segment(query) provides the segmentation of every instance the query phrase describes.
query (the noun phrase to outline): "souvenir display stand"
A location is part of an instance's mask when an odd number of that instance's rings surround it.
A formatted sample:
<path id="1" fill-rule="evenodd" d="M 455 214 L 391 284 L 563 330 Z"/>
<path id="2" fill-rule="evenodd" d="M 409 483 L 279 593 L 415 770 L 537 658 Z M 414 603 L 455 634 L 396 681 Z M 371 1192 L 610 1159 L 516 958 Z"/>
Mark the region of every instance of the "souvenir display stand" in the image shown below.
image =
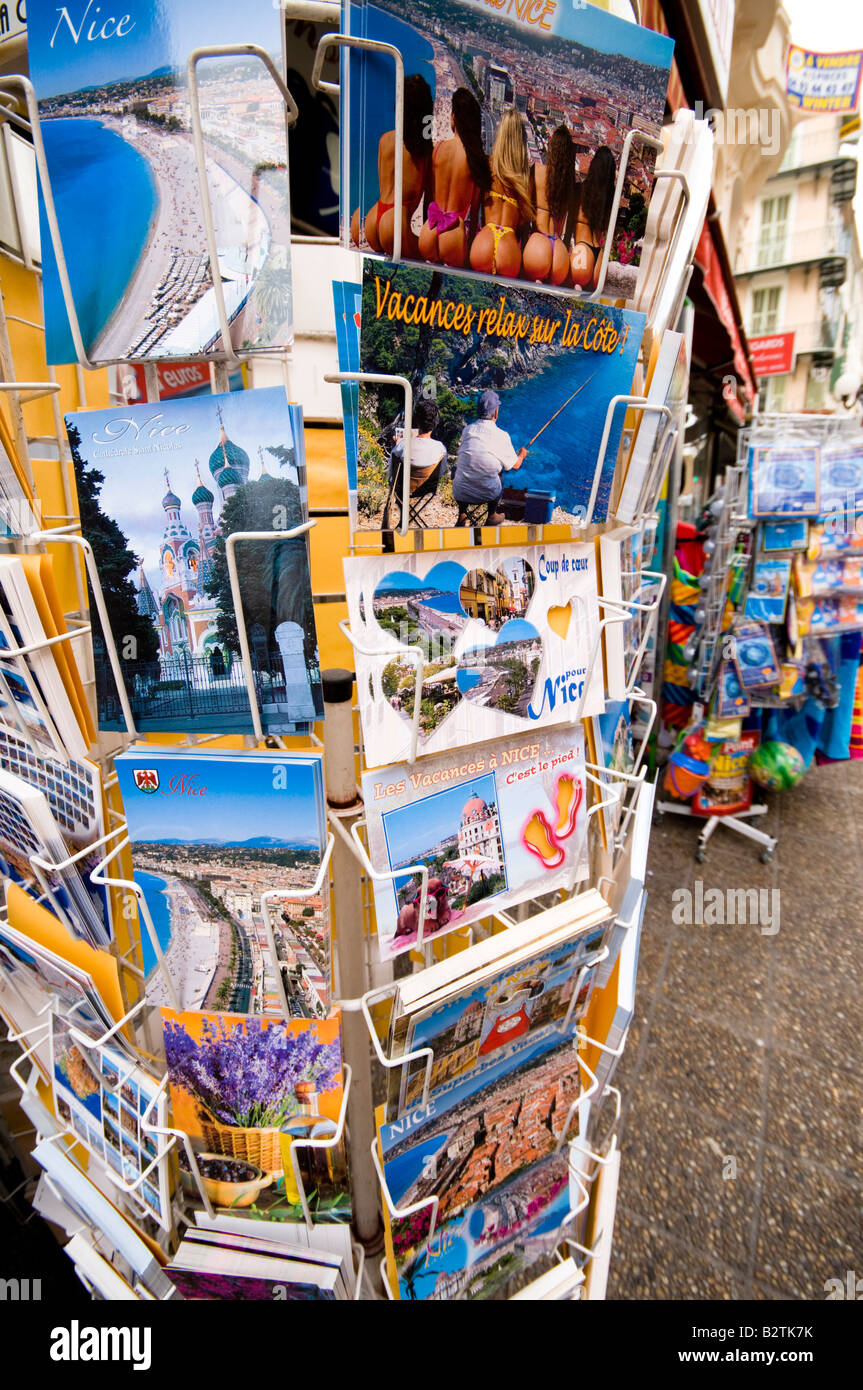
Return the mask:
<path id="1" fill-rule="evenodd" d="M 182 1006 L 146 893 L 132 874 L 131 843 L 113 760 L 126 749 L 170 742 L 171 750 L 228 750 L 241 758 L 259 750 L 323 749 L 326 772 L 326 842 L 313 882 L 300 885 L 283 873 L 259 897 L 281 1018 L 289 1028 L 295 1019 L 280 969 L 274 926 L 276 901 L 331 899 L 333 958 L 332 1002 L 341 1012 L 343 1080 L 339 1110 L 326 1127 L 291 1138 L 285 1182 L 293 1193 L 295 1241 L 313 1247 L 341 1228 L 319 1218 L 308 1176 L 347 1154 L 353 1231 L 343 1275 L 349 1298 L 398 1300 L 392 1249 L 380 1260 L 382 1210 L 387 1232 L 416 1217 L 430 1247 L 438 1217 L 438 1193 L 401 1205 L 391 1194 L 374 1107 L 404 1090 L 414 1108 L 426 1105 L 436 1074 L 433 1046 L 392 1049 L 397 1000 L 407 981 L 420 998 L 424 971 L 449 969 L 464 950 L 518 936 L 538 918 L 565 925 L 570 903 L 594 905 L 603 929 L 580 964 L 559 1032 L 576 1043 L 577 1083 L 568 1111 L 552 1126 L 551 1158 L 567 1155 L 569 1205 L 551 1255 L 534 1272 L 523 1270 L 516 1298 L 604 1298 L 610 1260 L 620 1156 L 614 1131 L 621 1097 L 613 1082 L 632 1012 L 654 790 L 643 763 L 657 704 L 638 682 L 665 593 L 666 577 L 652 560 L 655 507 L 664 475 L 681 450 L 685 397 L 673 408 L 635 392 L 610 399 L 584 520 L 578 525 L 481 526 L 473 515 L 469 529 L 411 529 L 414 392 L 407 376 L 336 369 L 332 329 L 320 329 L 320 299 L 329 300 L 331 277 L 357 273 L 360 260 L 327 237 L 291 238 L 296 299 L 293 347 L 266 356 L 232 346 L 230 318 L 218 275 L 212 279 L 222 346 L 208 356 L 212 392 L 226 392 L 230 372 L 241 365 L 249 387 L 281 382 L 302 406 L 307 382 L 317 405 L 307 410 L 306 451 L 311 497 L 308 520 L 278 533 L 310 544 L 314 602 L 323 664 L 323 722 L 309 721 L 309 733 L 286 737 L 267 732 L 237 558 L 244 546 L 273 540 L 273 531 L 234 530 L 225 547 L 251 735 L 140 733 L 92 546 L 80 531 L 71 462 L 53 368 L 42 381 L 16 381 L 8 313 L 0 299 L 0 368 L 16 454 L 38 495 L 63 498 L 61 510 L 11 532 L 1 547 L 9 556 L 51 556 L 64 598 L 65 631 L 0 649 L 2 667 L 68 643 L 92 707 L 97 687 L 88 606 L 93 604 L 122 715 L 123 731 L 100 734 L 91 749 L 105 795 L 105 833 L 62 859 L 30 855 L 38 902 L 73 929 L 55 884 L 85 859 L 89 881 L 109 895 L 115 931 L 107 953 L 115 961 L 123 1008 L 99 1036 L 83 1022 L 77 1006 L 26 979 L 6 945 L 0 942 L 0 1009 L 21 1052 L 12 1069 L 41 1173 L 35 1207 L 68 1233 L 67 1253 L 93 1297 L 173 1299 L 178 1291 L 163 1267 L 185 1232 L 219 1221 L 254 1238 L 260 1223 L 224 1212 L 199 1162 L 201 1149 L 172 1116 L 158 1010 L 145 999 L 145 942 L 153 956 L 165 1006 L 179 1013 Z M 627 661 L 613 692 L 617 705 L 639 708 L 638 739 L 627 768 L 616 767 L 589 736 L 585 746 L 582 814 L 570 861 L 577 872 L 552 892 L 502 908 L 444 935 L 428 934 L 431 871 L 426 863 L 387 868 L 378 855 L 362 781 L 368 770 L 362 718 L 367 688 L 354 687 L 354 668 L 383 657 L 415 668 L 406 752 L 398 760 L 411 773 L 433 763 L 420 744 L 426 651 L 409 640 L 371 638 L 347 613 L 345 592 L 325 589 L 320 576 L 345 556 L 419 557 L 484 546 L 518 557 L 527 546 L 587 543 L 595 554 L 622 519 L 593 520 L 614 431 L 625 425 L 618 459 L 639 428 L 655 422 L 646 470 L 654 489 L 628 519 L 639 556 L 635 596 L 609 589 L 605 570 L 589 647 L 579 654 L 585 675 L 556 733 L 580 737 L 608 709 L 609 652 L 618 639 Z M 345 533 L 344 482 L 337 505 L 315 482 L 330 466 L 341 387 L 391 385 L 404 393 L 401 522 L 391 534 Z M 117 1077 L 138 1096 L 138 1168 L 118 1170 L 94 1153 L 51 1099 L 52 1038 L 60 1029 L 110 1105 Z M 33 85 L 22 77 L 4 79 L 0 120 L 33 141 L 45 215 L 76 352 L 74 407 L 86 410 L 89 368 L 54 204 Z M 728 474 L 696 665 L 699 699 L 708 688 L 721 645 L 725 577 L 744 518 L 745 463 Z M 651 300 L 677 323 L 691 267 L 693 197 L 686 173 L 662 166 L 655 179 L 676 215 Z M 195 72 L 200 60 L 234 53 L 259 61 L 295 127 L 300 113 L 282 75 L 264 49 L 248 44 L 233 48 L 197 47 L 187 59 L 192 130 L 210 262 L 219 263 Z M 329 33 L 320 38 L 312 80 L 320 92 L 337 95 L 340 87 L 324 79 L 325 65 L 348 47 L 386 53 L 395 65 L 395 265 L 400 262 L 405 64 L 398 49 L 355 34 Z M 403 881 L 410 871 L 417 875 L 416 934 L 410 949 L 386 960 L 380 950 L 375 886 Z M 636 129 L 626 137 L 593 302 L 602 297 L 628 161 L 642 146 L 662 151 L 662 142 Z M 44 396 L 54 424 L 48 463 L 33 464 L 28 409 Z M 287 4 L 284 16 L 333 25 L 341 14 L 334 4 Z M 145 360 L 146 400 L 159 402 L 158 367 Z M 727 825 L 773 848 L 774 842 L 740 821 Z M 14 329 L 41 336 L 42 325 L 15 315 Z M 655 323 L 648 312 L 643 363 L 645 373 Z M 599 683 L 601 701 L 583 718 L 589 691 Z M 22 271 L 39 278 L 40 267 L 26 254 Z M 449 1297 L 464 1296 L 464 1280 L 453 1279 Z M 302 287 L 306 276 L 318 279 L 312 299 Z"/>
<path id="2" fill-rule="evenodd" d="M 704 542 L 705 568 L 698 577 L 683 573 L 678 580 L 679 626 L 689 697 L 695 700 L 687 726 L 690 736 L 672 756 L 664 785 L 676 794 L 658 800 L 658 812 L 697 817 L 704 821 L 694 857 L 702 863 L 710 839 L 720 825 L 762 846 L 762 862 L 770 862 L 777 840 L 748 822 L 768 811 L 763 800 L 709 816 L 699 804 L 697 763 L 686 763 L 687 745 L 700 757 L 696 733 L 703 726 L 710 741 L 712 721 L 718 726 L 713 738 L 735 738 L 722 725 L 736 722 L 740 737 L 740 717 L 756 716 L 761 747 L 749 749 L 753 781 L 773 791 L 793 788 L 816 751 L 830 762 L 848 757 L 855 724 L 855 686 L 858 664 L 854 636 L 862 630 L 859 517 L 863 458 L 857 421 L 832 416 L 759 414 L 739 435 L 738 456 L 705 509 L 698 536 Z M 824 644 L 846 636 L 851 640 L 847 654 Z M 844 712 L 832 717 L 822 738 L 821 720 L 842 703 Z M 692 611 L 692 634 L 686 636 L 686 606 Z M 675 675 L 675 655 L 669 655 L 669 674 Z"/>
<path id="3" fill-rule="evenodd" d="M 740 536 L 750 533 L 754 524 L 747 511 L 748 451 L 748 430 L 742 430 L 739 437 L 737 463 L 726 471 L 714 495 L 715 505 L 711 506 L 712 547 L 699 601 L 704 616 L 685 650 L 692 662 L 688 676 L 702 714 L 716 685 L 719 664 L 727 645 L 724 638 L 727 598 L 732 576 L 747 560 L 737 547 Z M 762 847 L 761 861 L 770 862 L 777 840 L 747 822 L 766 814 L 768 808 L 764 802 L 757 802 L 733 815 L 696 816 L 688 802 L 661 796 L 656 803 L 657 813 L 689 817 L 703 822 L 694 853 L 697 863 L 705 862 L 709 841 L 720 826 Z M 693 722 L 700 722 L 697 712 Z"/>

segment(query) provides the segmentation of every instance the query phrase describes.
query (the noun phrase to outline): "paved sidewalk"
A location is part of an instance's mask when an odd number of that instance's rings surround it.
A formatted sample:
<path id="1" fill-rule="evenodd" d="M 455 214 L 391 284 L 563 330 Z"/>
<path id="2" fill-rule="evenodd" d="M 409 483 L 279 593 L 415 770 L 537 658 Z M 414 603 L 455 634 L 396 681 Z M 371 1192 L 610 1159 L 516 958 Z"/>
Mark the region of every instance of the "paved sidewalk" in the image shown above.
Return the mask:
<path id="1" fill-rule="evenodd" d="M 712 838 L 704 865 L 693 862 L 699 823 L 669 815 L 654 826 L 649 856 L 648 899 L 640 956 L 635 1017 L 615 1081 L 624 1094 L 621 1127 L 622 1166 L 608 1297 L 612 1299 L 825 1299 L 825 1281 L 863 1270 L 863 1079 L 860 1066 L 863 996 L 863 763 L 812 768 L 796 791 L 771 796 L 769 814 L 756 822 L 780 840 L 772 864 L 760 864 L 758 846 L 720 828 Z M 699 878 L 704 888 L 779 890 L 779 931 L 768 936 L 756 925 L 714 926 L 674 925 L 673 890 L 693 887 Z"/>

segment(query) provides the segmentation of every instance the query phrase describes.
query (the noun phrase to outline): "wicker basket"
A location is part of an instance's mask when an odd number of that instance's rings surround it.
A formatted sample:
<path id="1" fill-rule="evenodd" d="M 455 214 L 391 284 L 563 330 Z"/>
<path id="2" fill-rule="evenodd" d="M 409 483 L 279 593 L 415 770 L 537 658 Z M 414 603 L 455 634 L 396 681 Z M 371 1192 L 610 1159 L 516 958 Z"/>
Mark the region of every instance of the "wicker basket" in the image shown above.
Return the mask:
<path id="1" fill-rule="evenodd" d="M 259 1168 L 263 1173 L 277 1177 L 283 1175 L 284 1169 L 279 1141 L 280 1133 L 279 1128 L 242 1128 L 222 1125 L 205 1114 L 200 1120 L 205 1150 L 249 1163 Z"/>

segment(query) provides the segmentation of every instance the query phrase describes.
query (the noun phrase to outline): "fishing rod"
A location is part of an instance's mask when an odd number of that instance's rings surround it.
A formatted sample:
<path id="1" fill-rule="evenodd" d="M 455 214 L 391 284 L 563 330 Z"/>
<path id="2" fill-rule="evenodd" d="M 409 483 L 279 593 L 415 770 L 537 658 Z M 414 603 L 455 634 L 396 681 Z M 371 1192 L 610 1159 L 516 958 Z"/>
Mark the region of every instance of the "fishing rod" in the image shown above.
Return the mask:
<path id="1" fill-rule="evenodd" d="M 564 403 L 541 428 L 533 437 L 525 447 L 529 449 L 535 441 L 548 427 L 557 417 L 590 381 L 595 373 L 593 373 Z"/>

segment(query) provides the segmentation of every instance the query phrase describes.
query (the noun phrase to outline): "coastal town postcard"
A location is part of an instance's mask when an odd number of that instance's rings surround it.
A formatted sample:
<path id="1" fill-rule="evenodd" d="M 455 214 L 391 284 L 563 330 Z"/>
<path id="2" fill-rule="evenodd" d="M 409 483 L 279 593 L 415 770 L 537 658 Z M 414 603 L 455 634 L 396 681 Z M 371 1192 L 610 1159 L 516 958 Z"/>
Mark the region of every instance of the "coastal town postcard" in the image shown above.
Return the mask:
<path id="1" fill-rule="evenodd" d="M 211 262 L 193 133 L 192 95 L 187 76 L 187 58 L 196 47 L 256 44 L 269 54 L 278 72 L 283 68 L 283 38 L 279 9 L 268 0 L 251 0 L 239 7 L 230 0 L 212 0 L 203 8 L 192 0 L 127 0 L 116 14 L 90 0 L 58 6 L 51 0 L 29 0 L 28 53 L 64 260 L 85 352 L 92 363 L 224 356 L 226 349 L 282 350 L 292 339 L 290 208 L 285 110 L 282 94 L 259 55 L 207 56 L 196 63 L 197 101 L 217 263 Z M 48 362 L 65 363 L 76 359 L 43 199 L 40 216 Z M 220 284 L 232 342 L 223 343 L 214 284 Z"/>
<path id="2" fill-rule="evenodd" d="M 55 1111 L 61 1123 L 103 1163 L 110 1179 L 120 1185 L 142 1209 L 168 1231 L 172 1225 L 166 1153 L 159 1155 L 159 1139 L 144 1126 L 165 1127 L 167 1103 L 156 1082 L 119 1051 L 108 1046 L 91 1049 L 75 1036 L 65 1019 L 55 1013 L 50 1015 Z"/>
<path id="3" fill-rule="evenodd" d="M 202 753 L 139 745 L 116 757 L 116 769 L 128 827 L 136 883 L 142 888 L 177 1002 L 182 1009 L 231 1010 L 240 1013 L 324 1017 L 330 1005 L 330 941 L 328 893 L 295 898 L 291 890 L 311 890 L 318 875 L 327 840 L 321 754 L 317 753 Z M 142 924 L 141 940 L 148 998 L 154 1004 L 171 1004 L 171 997 L 152 942 Z M 274 899 L 261 896 L 279 890 Z"/>
<path id="4" fill-rule="evenodd" d="M 599 636 L 595 549 L 591 543 L 565 542 L 524 548 L 520 553 L 504 548 L 439 553 L 423 552 L 347 558 L 343 561 L 351 633 L 362 642 L 356 649 L 357 685 L 367 767 L 376 767 L 413 757 L 413 744 L 422 756 L 518 734 L 525 736 L 548 724 L 570 723 L 603 708 L 602 663 L 596 658 Z"/>
<path id="5" fill-rule="evenodd" d="M 541 1042 L 523 1052 L 518 1070 L 510 1071 L 506 1061 L 461 1081 L 425 1107 L 419 1106 L 388 1124 L 383 1122 L 383 1106 L 378 1111 L 378 1134 L 386 1184 L 394 1205 L 401 1208 L 427 1200 L 429 1205 L 400 1220 L 386 1210 L 388 1258 L 392 1286 L 404 1301 L 483 1300 L 505 1296 L 506 1283 L 524 1268 L 551 1254 L 561 1237 L 561 1226 L 575 1202 L 576 1181 L 567 1139 L 577 1138 L 583 1121 L 577 1044 L 570 1038 L 549 1052 Z M 433 1231 L 431 1199 L 436 1196 L 439 1202 Z"/>
<path id="6" fill-rule="evenodd" d="M 566 524 L 606 520 L 624 412 L 616 411 L 599 476 L 595 478 L 610 401 L 630 392 L 644 327 L 644 315 L 531 288 L 504 286 L 489 280 L 366 259 L 364 266 L 360 343 L 360 369 L 402 375 L 413 387 L 413 406 L 408 511 L 411 530 L 481 524 Z M 401 524 L 405 489 L 403 473 L 404 391 L 395 385 L 365 383 L 360 386 L 356 527 L 384 531 Z"/>
<path id="7" fill-rule="evenodd" d="M 641 136 L 660 137 L 674 45 L 669 37 L 582 3 L 455 0 L 348 0 L 342 11 L 350 33 L 392 45 L 402 53 L 405 81 L 402 258 L 440 263 L 512 279 L 545 280 L 596 290 L 606 241 L 611 238 L 606 292 L 617 297 L 633 298 L 653 181 L 655 153 Z M 391 54 L 350 49 L 342 129 L 342 216 L 345 244 L 391 256 L 394 238 L 394 67 Z M 565 198 L 549 206 L 547 170 Z M 614 197 L 619 188 L 621 202 L 612 223 Z"/>
<path id="8" fill-rule="evenodd" d="M 251 692 L 244 669 L 226 543 L 235 532 L 273 531 L 273 540 L 240 541 L 234 549 L 254 694 L 265 734 L 303 733 L 324 713 L 306 534 L 287 539 L 279 536 L 307 520 L 303 422 L 300 407 L 288 405 L 281 387 L 71 413 L 66 416 L 85 538 L 93 544 L 125 690 L 137 732 L 252 733 Z M 99 728 L 124 730 L 127 726 L 98 612 L 92 607 Z"/>
<path id="9" fill-rule="evenodd" d="M 403 1053 L 430 1047 L 434 1053 L 427 1096 L 431 1102 L 469 1075 L 477 1077 L 495 1066 L 498 1078 L 520 1066 L 527 1047 L 537 1056 L 543 1043 L 548 1050 L 557 1046 L 564 1036 L 570 1036 L 587 1010 L 595 975 L 592 960 L 606 935 L 607 923 L 602 923 L 568 940 L 548 946 L 530 957 L 494 973 L 479 983 L 456 984 L 442 1000 L 414 1014 L 407 1025 Z M 391 1118 L 421 1101 L 426 1069 L 424 1058 L 400 1071 L 394 1067 L 390 1073 Z"/>
<path id="10" fill-rule="evenodd" d="M 374 881 L 378 947 L 382 961 L 415 947 L 421 930 L 424 942 L 526 899 L 571 886 L 587 873 L 585 853 L 586 803 L 583 735 L 580 727 L 574 730 L 541 730 L 524 738 L 512 738 L 472 748 L 467 755 L 444 754 L 415 765 L 393 765 L 362 775 L 370 858 L 380 874 L 394 870 L 394 879 Z M 425 916 L 421 916 L 422 866 L 428 870 Z"/>

